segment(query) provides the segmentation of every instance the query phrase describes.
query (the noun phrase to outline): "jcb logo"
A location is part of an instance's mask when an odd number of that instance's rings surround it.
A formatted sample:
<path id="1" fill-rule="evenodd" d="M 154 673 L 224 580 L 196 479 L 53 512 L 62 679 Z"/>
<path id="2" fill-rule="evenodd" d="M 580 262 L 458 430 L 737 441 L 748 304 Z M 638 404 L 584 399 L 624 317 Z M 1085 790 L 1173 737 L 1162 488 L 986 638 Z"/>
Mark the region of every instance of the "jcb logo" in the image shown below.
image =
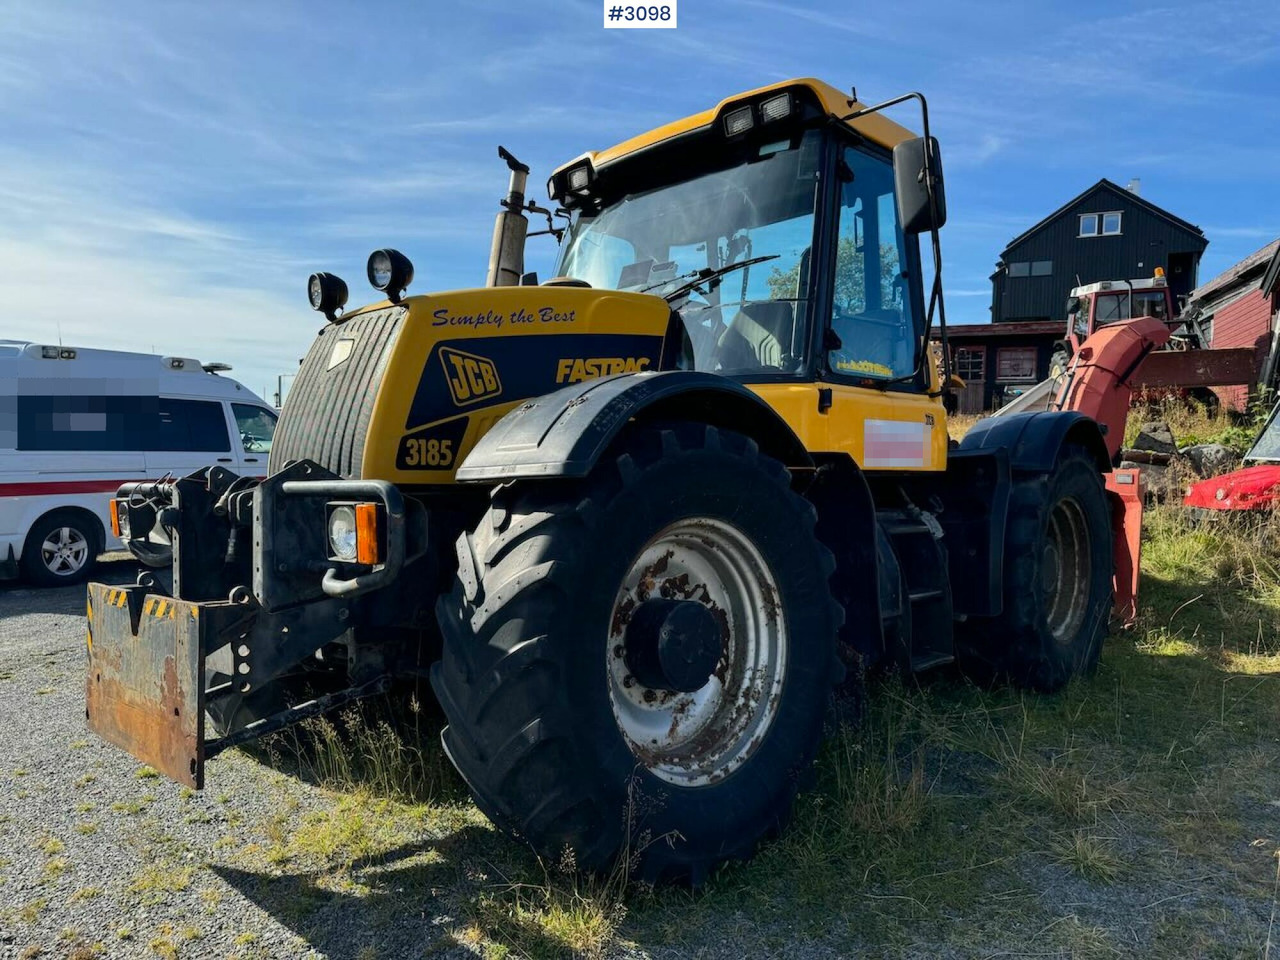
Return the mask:
<path id="1" fill-rule="evenodd" d="M 490 360 L 442 346 L 439 352 L 452 398 L 456 405 L 465 406 L 501 394 L 502 388 L 494 363 Z"/>
<path id="2" fill-rule="evenodd" d="M 648 368 L 650 361 L 648 357 L 633 358 L 611 357 L 612 358 L 561 359 L 557 366 L 556 383 L 573 383 L 614 374 L 639 372 Z"/>

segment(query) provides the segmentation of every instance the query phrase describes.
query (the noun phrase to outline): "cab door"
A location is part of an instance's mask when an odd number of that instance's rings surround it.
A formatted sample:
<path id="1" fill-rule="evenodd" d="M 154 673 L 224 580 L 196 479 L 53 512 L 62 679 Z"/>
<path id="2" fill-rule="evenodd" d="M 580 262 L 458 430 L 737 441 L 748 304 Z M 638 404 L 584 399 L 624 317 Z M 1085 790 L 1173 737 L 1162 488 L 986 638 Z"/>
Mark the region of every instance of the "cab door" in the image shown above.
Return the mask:
<path id="1" fill-rule="evenodd" d="M 272 440 L 278 416 L 274 410 L 255 403 L 231 402 L 229 406 L 234 430 L 236 452 L 239 459 L 239 473 L 243 476 L 263 478 L 267 475 L 268 463 Z"/>
<path id="2" fill-rule="evenodd" d="M 921 293 L 918 243 L 903 233 L 898 222 L 892 166 L 888 156 L 849 142 L 838 147 L 835 247 L 828 260 L 830 297 L 819 298 L 830 304 L 823 346 L 819 375 L 831 385 L 831 405 L 827 414 L 829 450 L 847 452 L 867 471 L 936 471 L 945 469 L 947 444 L 946 420 L 941 398 L 927 396 L 936 376 L 924 337 L 924 313 Z"/>

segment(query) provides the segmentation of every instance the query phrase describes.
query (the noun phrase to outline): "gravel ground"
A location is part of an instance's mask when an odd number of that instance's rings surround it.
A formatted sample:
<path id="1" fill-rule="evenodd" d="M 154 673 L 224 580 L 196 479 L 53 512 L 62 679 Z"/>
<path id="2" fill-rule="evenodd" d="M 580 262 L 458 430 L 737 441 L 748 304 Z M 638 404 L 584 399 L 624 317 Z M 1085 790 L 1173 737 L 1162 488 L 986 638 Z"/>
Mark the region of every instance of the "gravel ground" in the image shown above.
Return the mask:
<path id="1" fill-rule="evenodd" d="M 332 811 L 337 800 L 318 788 L 270 770 L 241 754 L 220 758 L 210 772 L 208 791 L 198 796 L 143 771 L 133 759 L 88 734 L 83 721 L 84 587 L 43 590 L 0 584 L 0 957 L 361 957 L 421 956 L 436 943 L 432 956 L 471 955 L 442 938 L 451 907 L 449 894 L 417 903 L 387 925 L 388 890 L 359 885 L 314 896 L 305 875 L 290 874 L 256 854 L 280 828 L 282 810 L 293 824 Z M 105 561 L 96 578 L 109 583 L 131 583 L 138 569 L 129 559 Z M 409 839 L 421 845 L 430 841 L 430 828 Z M 312 894 L 307 911 L 289 909 Z"/>

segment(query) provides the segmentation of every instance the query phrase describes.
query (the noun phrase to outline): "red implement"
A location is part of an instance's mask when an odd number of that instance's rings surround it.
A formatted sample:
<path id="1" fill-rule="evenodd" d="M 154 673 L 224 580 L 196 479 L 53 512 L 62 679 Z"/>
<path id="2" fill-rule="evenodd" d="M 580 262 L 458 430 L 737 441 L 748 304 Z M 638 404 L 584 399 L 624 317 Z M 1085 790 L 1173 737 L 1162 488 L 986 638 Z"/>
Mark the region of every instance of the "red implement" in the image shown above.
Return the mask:
<path id="1" fill-rule="evenodd" d="M 1136 375 L 1148 355 L 1169 341 L 1171 335 L 1167 324 L 1153 318 L 1142 318 L 1103 327 L 1086 340 L 1073 360 L 1067 376 L 1054 405 L 1058 409 L 1077 410 L 1106 427 L 1105 442 L 1113 463 L 1120 450 L 1132 395 L 1138 380 Z"/>
<path id="2" fill-rule="evenodd" d="M 1106 447 L 1113 463 L 1122 447 L 1127 416 L 1139 369 L 1150 354 L 1171 339 L 1168 325 L 1154 318 L 1141 318 L 1101 328 L 1085 341 L 1074 359 L 1053 406 L 1082 412 L 1104 426 Z M 1114 554 L 1114 615 L 1126 626 L 1131 626 L 1136 618 L 1136 600 L 1139 587 L 1143 493 L 1138 470 L 1115 470 L 1104 478 L 1113 510 Z"/>
<path id="3" fill-rule="evenodd" d="M 1140 475 L 1138 469 L 1121 469 L 1105 475 L 1105 484 L 1112 507 L 1112 517 L 1114 552 L 1114 597 L 1113 614 L 1125 627 L 1132 626 L 1136 619 L 1140 570 L 1141 536 L 1143 509 L 1143 493 Z"/>

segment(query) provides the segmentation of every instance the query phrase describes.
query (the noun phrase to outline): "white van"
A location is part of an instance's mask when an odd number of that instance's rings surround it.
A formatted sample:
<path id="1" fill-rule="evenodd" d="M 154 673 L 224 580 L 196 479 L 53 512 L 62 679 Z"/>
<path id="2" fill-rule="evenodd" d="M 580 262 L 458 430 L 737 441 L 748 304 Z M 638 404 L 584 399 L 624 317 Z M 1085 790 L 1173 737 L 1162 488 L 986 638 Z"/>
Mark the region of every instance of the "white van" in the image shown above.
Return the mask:
<path id="1" fill-rule="evenodd" d="M 23 576 L 33 584 L 58 585 L 85 580 L 101 552 L 124 548 L 112 531 L 108 503 L 122 482 L 186 475 L 214 463 L 242 475 L 264 476 L 277 413 L 243 385 L 219 373 L 231 369 L 224 364 L 202 364 L 195 359 L 0 340 L 0 580 Z M 167 561 L 167 551 L 162 537 L 154 556 L 143 558 L 156 565 Z"/>

